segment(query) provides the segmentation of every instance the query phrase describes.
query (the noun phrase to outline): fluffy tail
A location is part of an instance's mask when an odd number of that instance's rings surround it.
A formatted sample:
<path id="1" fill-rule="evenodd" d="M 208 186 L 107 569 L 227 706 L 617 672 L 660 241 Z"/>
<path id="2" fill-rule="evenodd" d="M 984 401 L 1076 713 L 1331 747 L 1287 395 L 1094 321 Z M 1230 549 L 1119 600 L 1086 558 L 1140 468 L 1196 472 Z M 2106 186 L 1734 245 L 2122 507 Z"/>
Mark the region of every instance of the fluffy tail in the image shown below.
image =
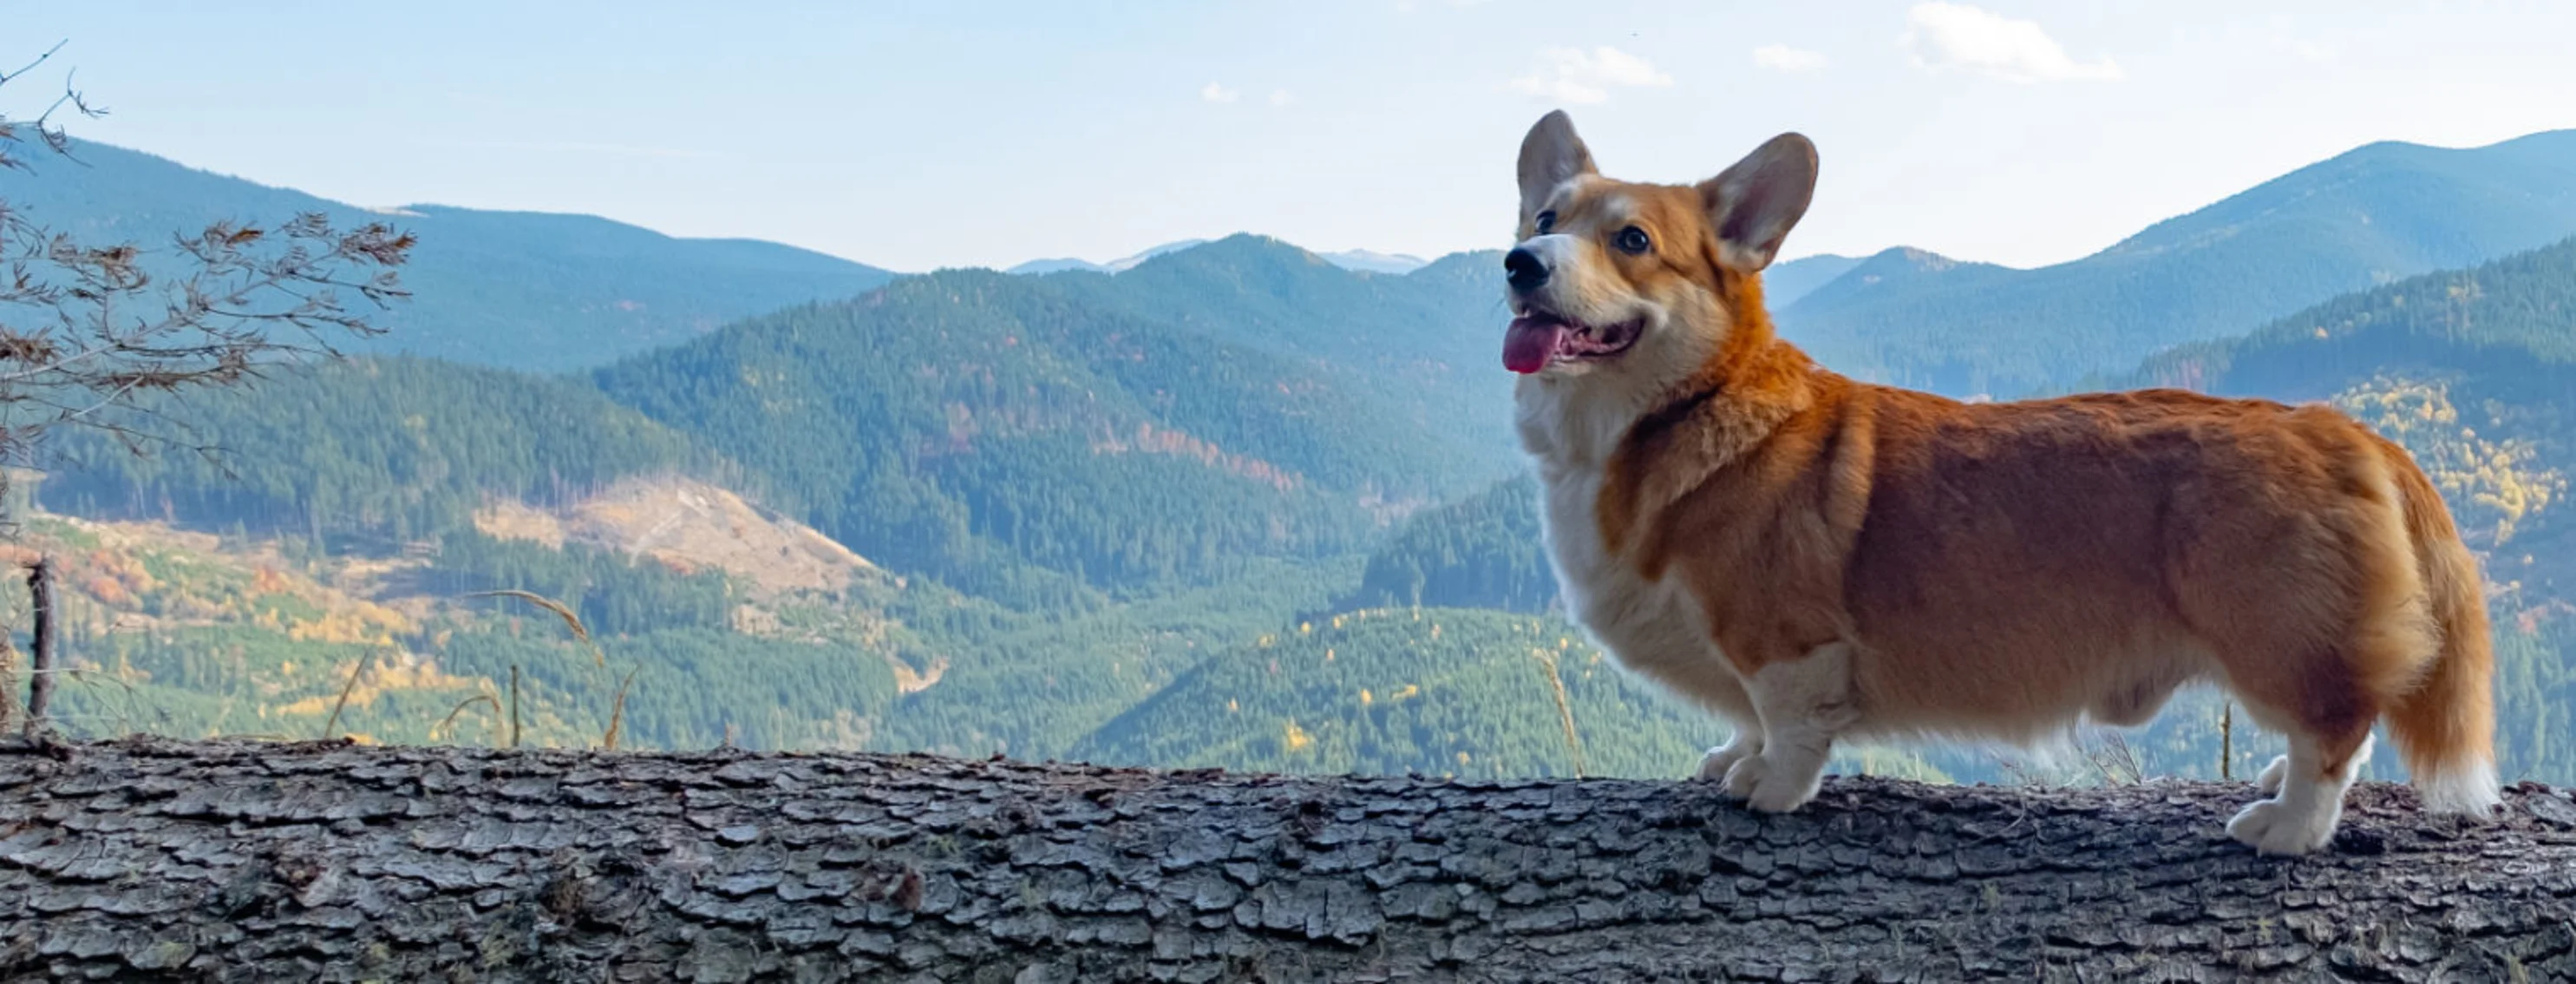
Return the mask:
<path id="1" fill-rule="evenodd" d="M 2501 801 L 2493 749 L 2493 665 L 2490 630 L 2474 559 L 2459 539 L 2450 514 L 2432 484 L 2400 449 L 2386 444 L 2403 504 L 2405 526 L 2421 571 L 2439 651 L 2412 690 L 2402 695 L 2387 715 L 2388 728 L 2426 807 L 2437 812 L 2483 814 Z"/>

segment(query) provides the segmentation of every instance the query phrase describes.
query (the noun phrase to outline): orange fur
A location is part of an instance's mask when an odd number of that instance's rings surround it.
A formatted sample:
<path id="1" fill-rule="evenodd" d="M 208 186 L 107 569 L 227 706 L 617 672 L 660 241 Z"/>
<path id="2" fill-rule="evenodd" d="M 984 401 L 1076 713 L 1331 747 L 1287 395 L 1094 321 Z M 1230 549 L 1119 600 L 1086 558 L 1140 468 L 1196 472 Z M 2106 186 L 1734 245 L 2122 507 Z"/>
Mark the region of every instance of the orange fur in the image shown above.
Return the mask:
<path id="1" fill-rule="evenodd" d="M 2313 850 L 2331 830 L 2340 797 L 2383 714 L 2429 802 L 2465 811 L 2493 801 L 2489 651 L 2477 572 L 2433 486 L 2402 450 L 2332 409 L 2155 390 L 1980 405 L 1850 380 L 1819 367 L 1772 332 L 1757 273 L 1777 244 L 1733 240 L 1725 230 L 1805 208 L 1763 185 L 1800 179 L 1797 161 L 1773 154 L 1697 187 L 1629 184 L 1600 178 L 1562 116 L 1551 116 L 1524 147 L 1522 239 L 1552 259 L 1550 283 L 1513 293 L 1514 308 L 1593 324 L 1640 317 L 1647 333 L 1622 355 L 1551 365 L 1519 381 L 1522 432 L 1548 488 L 1550 545 L 1574 611 L 1625 664 L 1674 687 L 1771 740 L 1849 737 L 1939 735 L 2030 741 L 2080 720 L 2143 724 L 2178 686 L 2205 679 L 2232 689 L 2261 723 L 2291 735 L 2306 799 L 2274 809 L 2306 825 L 2301 832 L 2264 834 L 2266 818 L 2238 834 L 2268 851 Z M 1809 695 L 1785 725 L 1760 708 L 1774 677 Z M 1603 244 L 1630 227 L 1652 234 L 1653 252 L 1633 256 Z M 1732 744 L 1713 770 L 1763 755 Z M 1532 222 L 1543 209 L 1554 223 L 1543 237 Z M 1750 795 L 1763 778 L 1728 777 Z M 1794 807 L 1794 789 L 1767 798 Z"/>

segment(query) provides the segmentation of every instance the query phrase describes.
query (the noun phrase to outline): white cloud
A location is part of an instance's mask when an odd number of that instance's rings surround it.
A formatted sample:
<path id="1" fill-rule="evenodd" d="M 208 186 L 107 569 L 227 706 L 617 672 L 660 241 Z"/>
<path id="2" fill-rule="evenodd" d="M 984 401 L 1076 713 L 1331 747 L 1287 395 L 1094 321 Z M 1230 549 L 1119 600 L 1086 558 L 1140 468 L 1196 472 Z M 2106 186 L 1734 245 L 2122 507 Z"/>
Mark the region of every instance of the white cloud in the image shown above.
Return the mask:
<path id="1" fill-rule="evenodd" d="M 2083 80 L 2117 80 L 2124 76 L 2119 66 L 2107 57 L 2091 63 L 2076 61 L 2034 21 L 2010 18 L 1974 6 L 1936 1 L 1913 5 L 1908 14 L 1909 28 L 1902 39 L 1919 65 L 1965 69 L 2012 82 Z"/>
<path id="2" fill-rule="evenodd" d="M 1203 100 L 1213 103 L 1233 103 L 1239 100 L 1240 94 L 1239 90 L 1230 89 L 1212 81 L 1203 88 L 1200 93 Z"/>
<path id="3" fill-rule="evenodd" d="M 2292 40 L 2287 43 L 2287 47 L 2290 52 L 2305 61 L 2313 63 L 2322 63 L 2333 59 L 2336 53 L 2331 46 L 2307 40 Z"/>
<path id="4" fill-rule="evenodd" d="M 1600 46 L 1588 51 L 1570 48 L 1552 48 L 1542 52 L 1542 65 L 1529 75 L 1513 80 L 1510 86 L 1517 91 L 1571 104 L 1595 104 L 1607 101 L 1611 87 L 1671 87 L 1674 78 L 1656 69 L 1647 59 L 1607 46 Z"/>
<path id="5" fill-rule="evenodd" d="M 1294 102 L 1293 95 L 1284 89 L 1276 89 L 1269 95 L 1269 104 L 1275 107 L 1282 107 L 1290 105 Z"/>
<path id="6" fill-rule="evenodd" d="M 1795 48 L 1777 43 L 1753 48 L 1752 57 L 1756 66 L 1789 73 L 1813 71 L 1824 68 L 1828 63 L 1826 56 L 1819 52 Z"/>

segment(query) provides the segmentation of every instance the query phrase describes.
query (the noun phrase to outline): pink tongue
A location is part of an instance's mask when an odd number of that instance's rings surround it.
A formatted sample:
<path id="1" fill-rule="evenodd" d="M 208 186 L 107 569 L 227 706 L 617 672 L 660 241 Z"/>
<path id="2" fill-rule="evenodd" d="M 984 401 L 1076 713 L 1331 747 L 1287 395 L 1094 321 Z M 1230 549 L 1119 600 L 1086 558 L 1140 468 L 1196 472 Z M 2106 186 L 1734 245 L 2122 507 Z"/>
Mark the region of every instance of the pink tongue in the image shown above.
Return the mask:
<path id="1" fill-rule="evenodd" d="M 1521 317 L 1513 320 L 1507 328 L 1503 351 L 1503 364 L 1510 371 L 1522 374 L 1534 373 L 1544 368 L 1551 355 L 1555 352 L 1566 329 L 1566 325 L 1552 319 Z"/>

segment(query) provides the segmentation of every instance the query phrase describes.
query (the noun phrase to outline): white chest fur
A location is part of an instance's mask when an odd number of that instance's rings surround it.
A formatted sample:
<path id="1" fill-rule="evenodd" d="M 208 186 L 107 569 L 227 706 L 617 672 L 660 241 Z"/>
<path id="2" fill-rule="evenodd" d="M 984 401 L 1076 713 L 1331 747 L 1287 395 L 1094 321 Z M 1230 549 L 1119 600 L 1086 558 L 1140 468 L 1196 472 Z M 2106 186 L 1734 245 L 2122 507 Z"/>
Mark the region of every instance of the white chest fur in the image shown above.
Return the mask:
<path id="1" fill-rule="evenodd" d="M 1742 684 L 1713 641 L 1704 613 L 1691 594 L 1672 579 L 1648 580 L 1638 574 L 1634 564 L 1602 540 L 1595 510 L 1608 459 L 1637 410 L 1579 397 L 1567 386 L 1525 378 L 1516 396 L 1523 447 L 1532 454 L 1541 486 L 1544 540 L 1570 614 L 1621 664 L 1731 717 L 1743 708 Z"/>

